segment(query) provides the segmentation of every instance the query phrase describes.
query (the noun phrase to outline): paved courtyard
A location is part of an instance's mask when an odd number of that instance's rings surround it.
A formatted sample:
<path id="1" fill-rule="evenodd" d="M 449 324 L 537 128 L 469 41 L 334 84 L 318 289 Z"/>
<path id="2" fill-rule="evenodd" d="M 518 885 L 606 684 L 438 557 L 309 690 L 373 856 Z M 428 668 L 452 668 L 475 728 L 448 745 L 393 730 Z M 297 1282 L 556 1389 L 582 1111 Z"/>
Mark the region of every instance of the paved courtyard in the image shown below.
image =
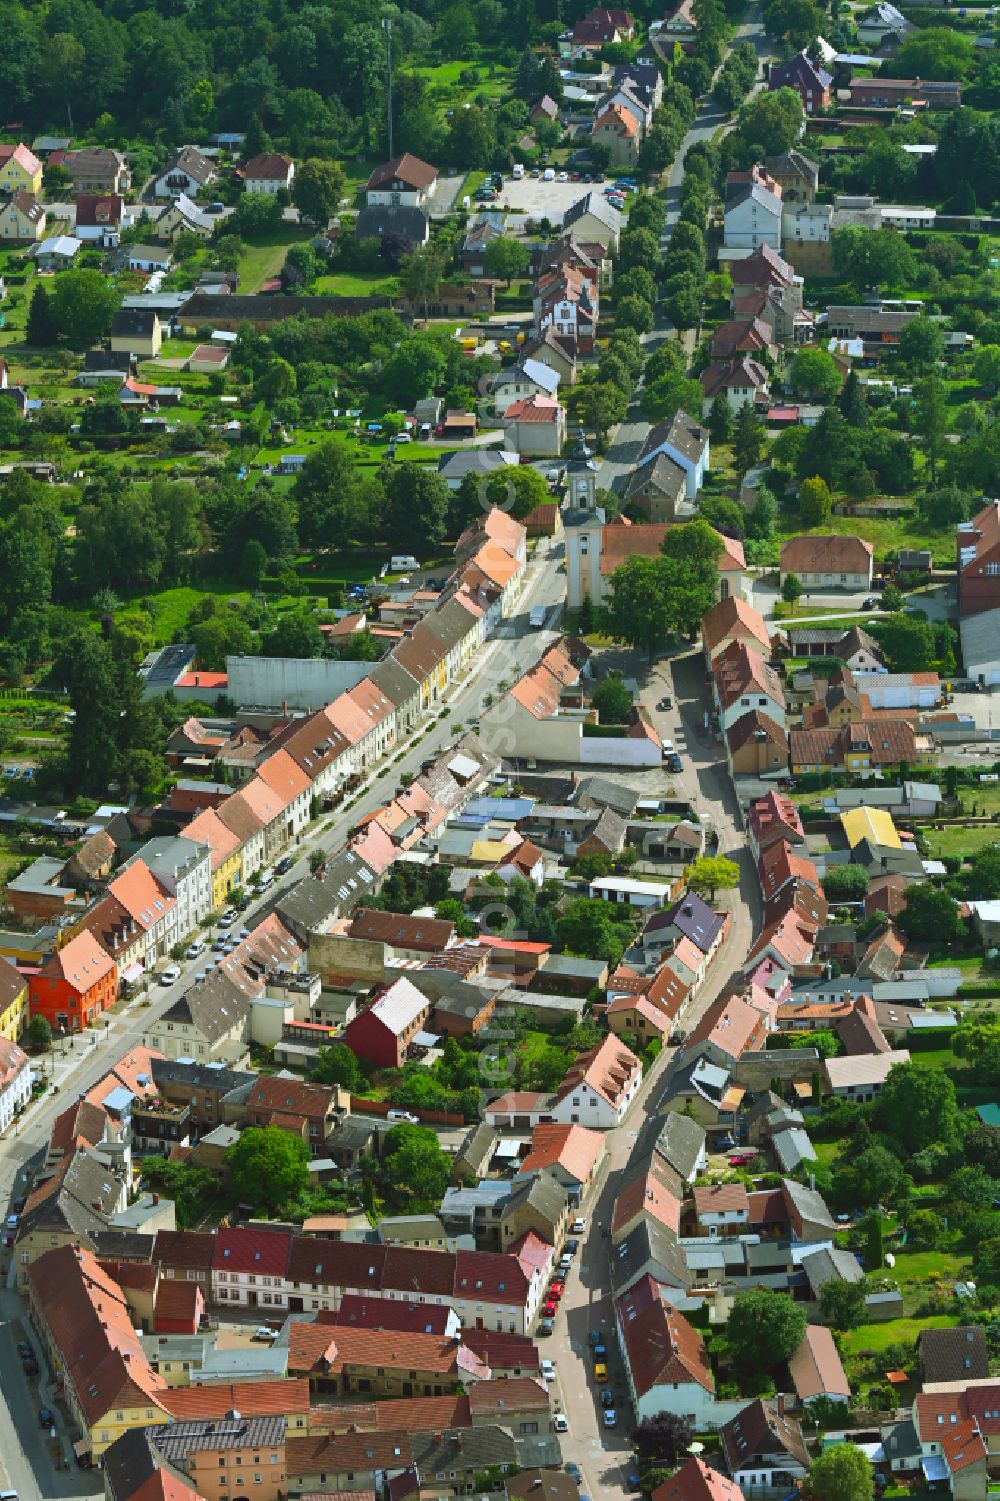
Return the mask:
<path id="1" fill-rule="evenodd" d="M 579 182 L 546 182 L 539 178 L 526 177 L 522 180 L 506 179 L 499 198 L 493 207 L 525 214 L 535 219 L 546 217 L 554 224 L 561 223 L 566 212 L 589 191 L 596 191 L 600 196 L 604 185 Z"/>

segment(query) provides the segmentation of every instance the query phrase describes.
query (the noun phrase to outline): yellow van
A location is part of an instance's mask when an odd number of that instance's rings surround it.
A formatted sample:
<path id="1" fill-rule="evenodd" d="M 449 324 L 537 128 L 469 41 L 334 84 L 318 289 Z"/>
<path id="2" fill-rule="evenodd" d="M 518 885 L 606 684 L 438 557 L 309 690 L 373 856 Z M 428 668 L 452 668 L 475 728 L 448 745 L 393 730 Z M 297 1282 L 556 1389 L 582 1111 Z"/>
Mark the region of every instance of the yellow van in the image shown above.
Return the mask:
<path id="1" fill-rule="evenodd" d="M 460 341 L 460 347 L 465 351 L 470 351 L 475 350 L 478 346 L 479 341 L 477 337 L 473 336 L 463 337 Z"/>
<path id="2" fill-rule="evenodd" d="M 607 1365 L 601 1362 L 597 1362 L 594 1366 L 594 1379 L 598 1382 L 606 1382 L 608 1378 Z"/>

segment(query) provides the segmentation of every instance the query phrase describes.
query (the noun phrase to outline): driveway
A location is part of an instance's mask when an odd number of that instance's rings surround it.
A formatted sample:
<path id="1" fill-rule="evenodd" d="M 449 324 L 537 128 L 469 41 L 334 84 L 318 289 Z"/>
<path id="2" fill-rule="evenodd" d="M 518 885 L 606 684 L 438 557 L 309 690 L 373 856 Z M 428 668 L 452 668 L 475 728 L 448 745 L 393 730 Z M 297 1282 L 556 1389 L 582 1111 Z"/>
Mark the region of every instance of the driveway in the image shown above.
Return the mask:
<path id="1" fill-rule="evenodd" d="M 465 174 L 439 176 L 436 184 L 434 193 L 428 205 L 428 210 L 431 216 L 443 215 L 451 211 L 455 204 L 456 199 L 465 180 Z"/>
<path id="2" fill-rule="evenodd" d="M 582 1490 L 594 1497 L 623 1500 L 633 1453 L 627 1437 L 634 1424 L 622 1359 L 617 1347 L 609 1259 L 610 1243 L 605 1232 L 640 1127 L 659 1108 L 676 1051 L 664 1048 L 645 1078 L 624 1124 L 606 1136 L 606 1165 L 583 1210 L 587 1224 L 556 1320 L 552 1339 L 542 1342 L 539 1350 L 556 1364 L 555 1398 L 570 1423 L 563 1445 L 565 1455 L 580 1465 L 584 1475 Z M 718 905 L 729 910 L 731 921 L 728 937 L 709 971 L 703 989 L 681 1019 L 690 1030 L 741 968 L 762 920 L 762 903 L 757 875 L 740 824 L 736 798 L 716 741 L 703 730 L 709 695 L 701 653 L 686 649 L 647 671 L 641 696 L 659 731 L 671 737 L 684 758 L 684 773 L 669 780 L 694 801 L 719 834 L 719 850 L 740 864 L 740 888 L 719 896 Z M 602 1333 L 607 1350 L 608 1382 L 616 1402 L 617 1428 L 605 1430 L 588 1338 L 591 1330 Z M 674 708 L 661 714 L 654 705 L 666 693 L 674 698 Z"/>

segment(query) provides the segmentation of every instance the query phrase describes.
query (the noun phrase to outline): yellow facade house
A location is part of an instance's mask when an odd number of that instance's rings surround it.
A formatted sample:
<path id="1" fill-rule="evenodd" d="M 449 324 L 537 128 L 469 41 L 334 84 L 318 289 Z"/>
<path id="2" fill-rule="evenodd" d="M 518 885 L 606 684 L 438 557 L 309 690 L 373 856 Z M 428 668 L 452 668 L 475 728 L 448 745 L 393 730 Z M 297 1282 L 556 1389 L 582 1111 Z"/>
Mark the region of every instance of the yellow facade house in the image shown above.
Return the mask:
<path id="1" fill-rule="evenodd" d="M 205 809 L 195 817 L 185 830 L 185 837 L 209 848 L 211 872 L 213 909 L 217 909 L 225 905 L 231 892 L 240 884 L 242 866 L 241 855 L 242 844 L 238 836 L 224 824 L 214 809 Z"/>
<path id="2" fill-rule="evenodd" d="M 7 960 L 0 957 L 0 1036 L 12 1042 L 18 1042 L 28 1019 L 28 980 Z"/>
<path id="3" fill-rule="evenodd" d="M 0 145 L 0 192 L 12 194 L 24 189 L 36 197 L 41 193 L 43 169 L 42 163 L 23 142 L 15 146 L 7 144 Z"/>

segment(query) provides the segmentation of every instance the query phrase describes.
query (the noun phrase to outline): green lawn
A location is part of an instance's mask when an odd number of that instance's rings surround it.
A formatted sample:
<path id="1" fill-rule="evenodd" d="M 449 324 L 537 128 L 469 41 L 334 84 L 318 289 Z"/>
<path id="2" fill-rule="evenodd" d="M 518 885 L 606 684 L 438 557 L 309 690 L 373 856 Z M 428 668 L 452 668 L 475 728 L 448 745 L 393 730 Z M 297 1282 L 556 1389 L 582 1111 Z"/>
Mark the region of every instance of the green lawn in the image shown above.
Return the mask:
<path id="1" fill-rule="evenodd" d="M 919 1252 L 911 1252 L 904 1250 L 895 1253 L 895 1265 L 892 1269 L 884 1268 L 876 1275 L 894 1283 L 902 1289 L 906 1283 L 939 1277 L 941 1281 L 950 1281 L 963 1278 L 969 1267 L 969 1258 L 936 1249 Z M 922 1055 L 914 1054 L 914 1062 Z"/>
<path id="2" fill-rule="evenodd" d="M 851 1355 L 867 1350 L 878 1351 L 897 1343 L 914 1343 L 922 1329 L 952 1327 L 959 1323 L 959 1315 L 932 1315 L 919 1318 L 903 1318 L 875 1324 L 865 1324 L 856 1329 L 842 1334 L 843 1347 L 846 1354 Z"/>
<path id="3" fill-rule="evenodd" d="M 239 259 L 238 268 L 240 280 L 239 292 L 242 296 L 257 292 L 264 281 L 278 273 L 283 265 L 288 248 L 295 243 L 311 237 L 312 231 L 284 224 L 279 228 L 264 236 L 255 237 L 254 243 L 244 242 L 244 247 Z"/>
<path id="4" fill-rule="evenodd" d="M 317 278 L 314 289 L 316 294 L 359 297 L 384 295 L 393 296 L 398 290 L 399 283 L 397 277 L 378 272 L 358 272 L 324 275 Z"/>
<path id="5" fill-rule="evenodd" d="M 946 856 L 971 856 L 986 847 L 1000 841 L 1000 827 L 989 825 L 980 825 L 969 827 L 954 825 L 936 829 L 926 828 L 921 831 L 926 841 L 931 858 L 942 858 Z"/>

